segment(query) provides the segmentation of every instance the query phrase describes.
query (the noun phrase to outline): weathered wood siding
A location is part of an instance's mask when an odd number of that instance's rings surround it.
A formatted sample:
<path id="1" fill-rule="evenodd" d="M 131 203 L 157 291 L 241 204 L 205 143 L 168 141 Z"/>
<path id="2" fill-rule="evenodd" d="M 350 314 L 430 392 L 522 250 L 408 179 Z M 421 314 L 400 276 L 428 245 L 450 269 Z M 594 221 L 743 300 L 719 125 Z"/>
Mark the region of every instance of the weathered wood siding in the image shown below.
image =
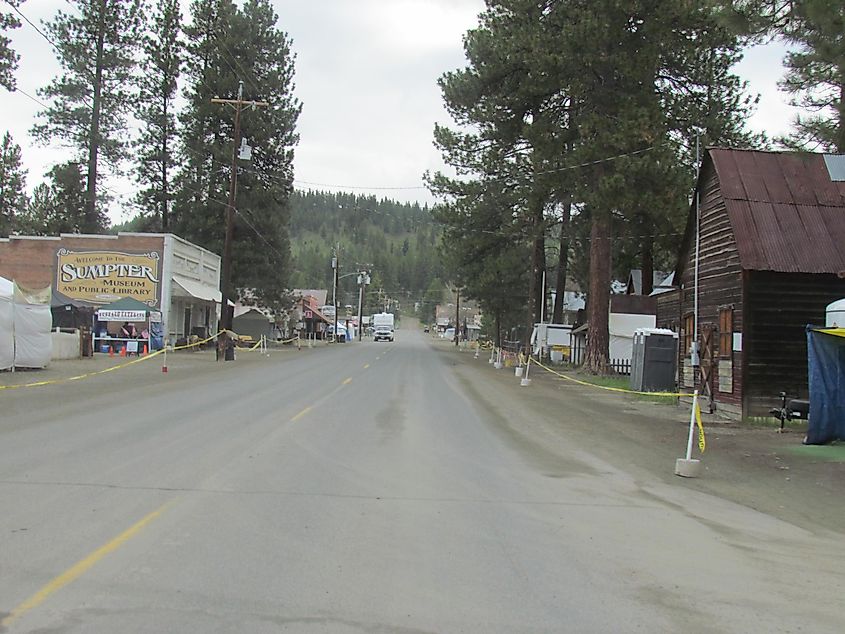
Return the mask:
<path id="1" fill-rule="evenodd" d="M 718 348 L 719 310 L 723 308 L 733 308 L 733 333 L 743 333 L 742 272 L 734 234 L 722 198 L 718 178 L 710 162 L 702 180 L 699 261 L 699 334 L 707 327 L 714 328 L 715 344 Z M 743 352 L 737 351 L 721 360 L 716 349 L 713 370 L 713 407 L 718 410 L 720 402 L 738 410 L 742 402 L 743 380 L 742 366 Z M 684 317 L 694 312 L 695 266 L 695 234 L 694 227 L 681 274 L 681 343 L 684 341 Z M 679 347 L 682 387 L 693 388 L 688 352 L 683 345 Z M 730 365 L 731 386 L 729 391 L 719 391 L 719 363 Z"/>
<path id="2" fill-rule="evenodd" d="M 682 325 L 681 302 L 681 291 L 678 289 L 661 293 L 655 296 L 657 301 L 656 327 L 669 329 L 675 332 L 679 332 Z"/>
<path id="3" fill-rule="evenodd" d="M 808 391 L 806 325 L 825 325 L 825 307 L 832 302 L 845 297 L 845 280 L 831 274 L 783 273 L 748 271 L 747 293 L 748 326 L 745 335 L 745 344 L 749 352 L 744 408 L 747 415 L 765 415 L 769 408 L 780 402 L 777 396 L 780 391 L 806 398 Z"/>

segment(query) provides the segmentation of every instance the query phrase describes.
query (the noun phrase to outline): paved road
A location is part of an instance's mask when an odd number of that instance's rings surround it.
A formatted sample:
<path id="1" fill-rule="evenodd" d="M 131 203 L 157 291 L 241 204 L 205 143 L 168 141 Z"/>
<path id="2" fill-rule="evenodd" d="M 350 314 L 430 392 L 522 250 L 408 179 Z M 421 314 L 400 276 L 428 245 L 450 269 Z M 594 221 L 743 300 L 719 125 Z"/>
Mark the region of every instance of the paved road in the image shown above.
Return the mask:
<path id="1" fill-rule="evenodd" d="M 204 368 L 200 362 L 165 375 L 137 366 L 74 384 L 0 393 L 0 579 L 0 619 L 7 632 L 679 632 L 842 632 L 843 559 L 841 542 L 682 486 L 649 482 L 597 457 L 575 437 L 520 432 L 520 408 L 510 393 L 484 396 L 485 364 L 479 362 L 471 380 L 456 371 L 454 357 L 416 332 L 404 331 L 393 344 L 371 342 L 283 353 Z"/>

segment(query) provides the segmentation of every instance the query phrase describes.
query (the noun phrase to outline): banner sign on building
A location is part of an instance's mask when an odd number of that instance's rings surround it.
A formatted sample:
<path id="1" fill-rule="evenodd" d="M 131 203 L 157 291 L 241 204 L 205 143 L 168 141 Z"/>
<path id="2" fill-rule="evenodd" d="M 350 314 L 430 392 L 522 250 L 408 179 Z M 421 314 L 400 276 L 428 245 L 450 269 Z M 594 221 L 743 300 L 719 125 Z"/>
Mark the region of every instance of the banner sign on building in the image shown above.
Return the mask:
<path id="1" fill-rule="evenodd" d="M 116 322 L 129 322 L 146 321 L 146 311 L 128 310 L 118 310 L 100 309 L 97 313 L 97 318 L 99 321 Z"/>
<path id="2" fill-rule="evenodd" d="M 122 298 L 130 297 L 151 306 L 157 306 L 159 294 L 159 253 L 155 252 L 137 254 L 103 251 L 71 251 L 60 248 L 57 252 L 57 269 L 56 290 L 69 298 L 92 303 L 107 304 Z"/>

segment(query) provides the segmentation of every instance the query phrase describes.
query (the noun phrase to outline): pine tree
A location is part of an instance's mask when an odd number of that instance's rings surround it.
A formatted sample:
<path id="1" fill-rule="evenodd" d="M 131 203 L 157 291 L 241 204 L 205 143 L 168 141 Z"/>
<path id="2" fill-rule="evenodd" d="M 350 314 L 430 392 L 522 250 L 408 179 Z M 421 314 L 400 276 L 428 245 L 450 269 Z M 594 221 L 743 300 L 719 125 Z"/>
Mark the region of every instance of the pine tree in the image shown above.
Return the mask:
<path id="1" fill-rule="evenodd" d="M 183 154 L 177 180 L 177 193 L 174 208 L 173 225 L 179 233 L 217 253 L 222 253 L 223 237 L 220 224 L 225 216 L 228 182 L 223 171 L 227 169 L 231 153 L 227 156 L 224 144 L 226 138 L 219 106 L 212 104 L 211 99 L 218 96 L 229 96 L 237 93 L 237 81 L 224 63 L 218 33 L 230 33 L 236 6 L 229 0 L 193 0 L 190 11 L 191 21 L 185 26 L 186 50 L 184 73 L 187 84 L 185 94 L 187 105 L 179 116 Z"/>
<path id="2" fill-rule="evenodd" d="M 135 143 L 137 150 L 136 174 L 138 183 L 146 187 L 138 193 L 138 202 L 148 215 L 156 219 L 158 230 L 165 232 L 169 230 L 169 212 L 173 197 L 172 186 L 173 174 L 176 163 L 175 149 L 176 141 L 176 94 L 183 53 L 181 42 L 181 14 L 179 8 L 179 0 L 158 0 L 154 11 L 147 21 L 149 27 L 142 40 L 142 56 L 141 65 L 144 71 L 138 78 L 139 91 L 135 117 L 141 122 L 140 136 Z"/>
<path id="3" fill-rule="evenodd" d="M 498 227 L 512 239 L 531 242 L 531 247 L 522 266 L 529 269 L 525 322 L 530 326 L 522 330 L 527 340 L 531 324 L 539 320 L 541 300 L 539 289 L 542 274 L 547 226 L 545 213 L 553 192 L 548 180 L 540 175 L 548 169 L 551 158 L 546 152 L 552 146 L 563 142 L 568 130 L 544 105 L 547 86 L 542 82 L 523 81 L 532 62 L 526 42 L 533 41 L 543 8 L 531 0 L 515 0 L 511 2 L 488 3 L 488 10 L 482 17 L 481 25 L 467 34 L 465 48 L 470 64 L 468 68 L 445 74 L 440 81 L 445 104 L 455 120 L 465 130 L 457 131 L 435 126 L 435 141 L 447 162 L 465 173 L 472 173 L 481 187 L 478 191 L 490 190 L 491 196 L 505 185 L 514 195 L 496 197 L 510 205 L 499 209 Z M 471 199 L 459 202 L 468 195 L 457 180 L 444 178 L 441 174 L 429 180 L 430 188 L 448 200 L 453 199 L 462 212 L 442 220 L 459 224 L 464 222 L 463 214 L 470 216 L 474 213 Z"/>
<path id="4" fill-rule="evenodd" d="M 293 95 L 294 58 L 289 37 L 276 26 L 278 19 L 268 0 L 248 0 L 240 11 L 230 0 L 196 0 L 191 7 L 192 22 L 186 29 L 189 53 L 186 69 L 189 84 L 187 108 L 182 116 L 185 162 L 179 178 L 180 191 L 175 209 L 175 223 L 181 234 L 218 253 L 222 252 L 233 133 L 233 112 L 220 105 L 211 103 L 212 96 L 233 97 L 238 94 L 238 82 L 244 81 L 244 99 L 266 101 L 270 107 L 245 111 L 241 119 L 242 138 L 253 148 L 251 163 L 239 162 L 232 272 L 234 289 L 247 292 L 265 305 L 272 307 L 284 300 L 289 273 L 288 198 L 292 189 L 293 148 L 298 140 L 295 129 L 301 106 Z"/>
<path id="5" fill-rule="evenodd" d="M 101 177 L 100 160 L 116 170 L 124 158 L 128 140 L 127 135 L 126 115 L 131 105 L 131 78 L 135 63 L 134 53 L 138 35 L 140 0 L 71 0 L 74 12 L 58 11 L 53 20 L 45 24 L 46 31 L 56 48 L 63 73 L 37 93 L 53 103 L 39 115 L 43 122 L 33 126 L 32 134 L 45 143 L 57 139 L 76 152 L 76 159 L 86 165 L 86 192 L 84 212 L 79 229 L 84 232 L 97 233 L 107 226 L 107 217 L 98 207 L 98 185 Z"/>
<path id="6" fill-rule="evenodd" d="M 812 114 L 795 117 L 793 134 L 781 140 L 784 144 L 797 149 L 807 149 L 845 153 L 845 36 L 845 5 L 827 0 L 796 0 L 792 14 L 792 19 L 783 30 L 786 40 L 798 46 L 798 50 L 789 53 L 785 61 L 787 72 L 780 85 L 783 90 L 791 94 L 793 105 L 809 110 Z"/>
<path id="7" fill-rule="evenodd" d="M 46 175 L 47 180 L 36 186 L 23 214 L 18 219 L 16 230 L 23 235 L 57 235 L 61 233 L 80 233 L 84 218 L 79 214 L 85 203 L 87 193 L 82 165 L 72 161 L 54 166 Z"/>
<path id="8" fill-rule="evenodd" d="M 21 164 L 21 148 L 13 140 L 8 130 L 0 142 L 0 236 L 7 236 L 17 229 L 16 225 L 18 217 L 24 209 L 26 201 L 25 185 L 26 173 Z"/>
<path id="9" fill-rule="evenodd" d="M 5 34 L 5 32 L 20 27 L 20 21 L 12 11 L 8 11 L 4 9 L 0 14 L 0 85 L 10 91 L 14 91 L 16 85 L 14 74 L 20 56 L 10 47 L 11 41 Z M 6 4 L 14 9 L 22 4 L 23 0 L 6 0 Z"/>
<path id="10" fill-rule="evenodd" d="M 471 200 L 505 185 L 511 193 L 510 204 L 501 207 L 500 230 L 531 241 L 528 299 L 535 317 L 540 303 L 538 276 L 545 265 L 544 238 L 553 225 L 547 211 L 573 201 L 582 220 L 589 219 L 589 293 L 590 329 L 586 365 L 593 372 L 605 372 L 608 360 L 608 308 L 613 254 L 619 250 L 615 236 L 641 238 L 637 254 L 650 269 L 656 243 L 650 235 L 671 232 L 685 214 L 683 201 L 691 181 L 690 130 L 707 132 L 708 140 L 752 140 L 742 132 L 741 118 L 750 104 L 741 97 L 741 83 L 729 70 L 738 53 L 739 35 L 725 26 L 719 2 L 701 2 L 597 0 L 591 3 L 520 0 L 490 0 L 480 26 L 466 35 L 465 42 L 470 68 L 445 75 L 441 83 L 446 104 L 461 132 L 436 128 L 435 139 L 446 159 L 465 179 L 469 174 L 477 178 L 474 186 L 440 177 L 432 180 L 433 190 L 453 200 L 466 199 L 452 219 L 453 226 L 471 232 L 479 208 Z M 561 253 L 567 251 L 564 213 L 557 236 Z M 445 240 L 462 240 L 446 231 Z"/>

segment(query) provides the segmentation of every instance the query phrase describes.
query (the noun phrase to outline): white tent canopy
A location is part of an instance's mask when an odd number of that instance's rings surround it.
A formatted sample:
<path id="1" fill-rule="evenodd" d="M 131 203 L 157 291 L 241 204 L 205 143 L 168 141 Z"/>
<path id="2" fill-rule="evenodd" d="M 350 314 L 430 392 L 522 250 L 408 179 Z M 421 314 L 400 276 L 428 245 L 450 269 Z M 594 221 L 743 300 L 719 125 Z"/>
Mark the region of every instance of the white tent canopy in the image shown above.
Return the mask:
<path id="1" fill-rule="evenodd" d="M 0 370 L 5 370 L 11 368 L 14 364 L 14 332 L 13 283 L 0 276 Z"/>
<path id="2" fill-rule="evenodd" d="M 7 279 L 0 277 L 0 370 L 16 367 L 25 368 L 42 368 L 47 366 L 52 356 L 52 315 L 50 307 L 50 289 L 33 292 L 23 289 Z"/>

